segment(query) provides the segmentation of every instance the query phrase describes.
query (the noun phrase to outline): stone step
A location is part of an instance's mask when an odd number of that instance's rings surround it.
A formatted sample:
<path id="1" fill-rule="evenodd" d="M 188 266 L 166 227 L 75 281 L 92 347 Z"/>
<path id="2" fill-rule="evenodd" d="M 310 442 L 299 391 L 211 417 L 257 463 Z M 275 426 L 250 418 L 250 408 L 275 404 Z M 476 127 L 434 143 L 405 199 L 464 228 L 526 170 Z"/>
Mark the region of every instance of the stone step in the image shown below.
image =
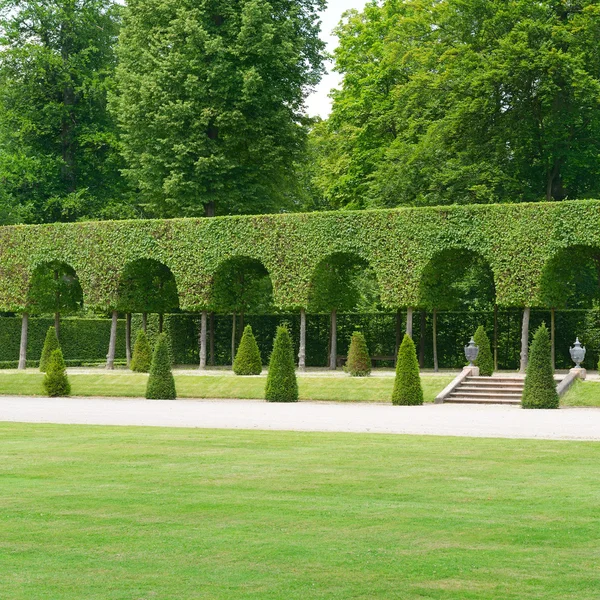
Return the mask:
<path id="1" fill-rule="evenodd" d="M 464 381 L 471 382 L 480 382 L 484 383 L 497 384 L 501 383 L 504 384 L 509 383 L 520 384 L 524 384 L 524 378 L 512 377 L 485 377 L 467 377 Z"/>
<path id="2" fill-rule="evenodd" d="M 457 395 L 458 396 L 451 396 L 445 399 L 443 403 L 451 403 L 474 404 L 496 404 L 517 405 L 521 404 L 521 398 L 498 399 L 496 398 L 492 399 L 478 398 L 474 398 Z"/>
<path id="3" fill-rule="evenodd" d="M 522 391 L 525 386 L 516 384 L 512 385 L 503 385 L 479 384 L 469 382 L 460 385 L 461 389 L 486 390 L 497 390 L 518 391 Z"/>
<path id="4" fill-rule="evenodd" d="M 477 399 L 477 398 L 490 399 L 516 399 L 520 400 L 522 397 L 522 393 L 513 393 L 491 392 L 482 393 L 478 392 L 465 391 L 460 388 L 450 394 L 449 397 L 457 397 L 455 396 L 467 397 Z"/>

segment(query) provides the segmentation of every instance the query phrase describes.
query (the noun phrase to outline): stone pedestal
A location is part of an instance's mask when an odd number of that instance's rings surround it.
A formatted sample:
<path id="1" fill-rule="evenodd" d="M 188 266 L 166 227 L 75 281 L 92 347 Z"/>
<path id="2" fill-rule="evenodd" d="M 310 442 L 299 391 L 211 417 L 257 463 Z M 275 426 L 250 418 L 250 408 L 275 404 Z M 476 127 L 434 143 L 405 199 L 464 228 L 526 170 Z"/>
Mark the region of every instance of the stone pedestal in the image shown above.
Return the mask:
<path id="1" fill-rule="evenodd" d="M 580 379 L 581 380 L 585 380 L 587 375 L 587 373 L 586 369 L 580 367 L 578 368 L 574 368 L 569 371 L 569 373 L 575 377 Z"/>

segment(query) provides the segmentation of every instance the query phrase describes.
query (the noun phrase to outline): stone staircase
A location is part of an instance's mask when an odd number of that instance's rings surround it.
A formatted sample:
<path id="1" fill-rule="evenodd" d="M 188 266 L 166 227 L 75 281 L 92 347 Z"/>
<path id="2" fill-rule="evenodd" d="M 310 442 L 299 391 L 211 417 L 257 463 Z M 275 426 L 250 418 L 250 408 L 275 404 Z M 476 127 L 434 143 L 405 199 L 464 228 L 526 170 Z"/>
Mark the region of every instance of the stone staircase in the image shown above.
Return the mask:
<path id="1" fill-rule="evenodd" d="M 505 376 L 499 377 L 480 377 L 468 376 L 444 399 L 444 403 L 469 403 L 492 404 L 520 404 L 522 398 L 524 382 L 524 378 L 516 376 L 512 377 Z"/>

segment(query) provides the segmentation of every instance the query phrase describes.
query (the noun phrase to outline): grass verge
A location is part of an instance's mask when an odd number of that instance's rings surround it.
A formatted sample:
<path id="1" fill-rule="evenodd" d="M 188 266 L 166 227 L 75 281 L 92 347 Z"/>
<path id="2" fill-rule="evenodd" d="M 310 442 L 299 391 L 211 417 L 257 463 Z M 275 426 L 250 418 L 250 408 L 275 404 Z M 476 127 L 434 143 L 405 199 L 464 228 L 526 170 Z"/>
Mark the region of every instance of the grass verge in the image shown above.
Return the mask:
<path id="1" fill-rule="evenodd" d="M 600 586 L 598 559 L 600 510 L 595 492 L 599 487 L 600 444 L 593 443 L 371 435 L 0 424 L 0 596 L 14 600 L 120 600 L 125 599 L 184 600 L 258 600 L 355 599 L 522 600 L 528 598 L 587 600 L 597 597 Z"/>
<path id="2" fill-rule="evenodd" d="M 600 382 L 596 381 L 575 381 L 571 388 L 561 400 L 561 404 L 567 406 L 592 407 L 600 407 Z"/>
<path id="3" fill-rule="evenodd" d="M 390 402 L 394 380 L 390 377 L 349 378 L 345 377 L 298 377 L 300 400 L 312 400 L 346 402 Z M 220 398 L 263 399 L 266 377 L 235 377 L 228 375 L 204 375 L 200 376 L 175 374 L 178 398 Z M 144 397 L 147 375 L 135 373 L 100 373 L 96 374 L 69 374 L 73 395 L 82 396 L 103 396 Z M 43 374 L 32 371 L 24 373 L 0 372 L 0 394 L 9 395 L 42 395 L 42 386 Z M 422 377 L 425 401 L 432 402 L 437 394 L 453 379 L 452 375 Z"/>

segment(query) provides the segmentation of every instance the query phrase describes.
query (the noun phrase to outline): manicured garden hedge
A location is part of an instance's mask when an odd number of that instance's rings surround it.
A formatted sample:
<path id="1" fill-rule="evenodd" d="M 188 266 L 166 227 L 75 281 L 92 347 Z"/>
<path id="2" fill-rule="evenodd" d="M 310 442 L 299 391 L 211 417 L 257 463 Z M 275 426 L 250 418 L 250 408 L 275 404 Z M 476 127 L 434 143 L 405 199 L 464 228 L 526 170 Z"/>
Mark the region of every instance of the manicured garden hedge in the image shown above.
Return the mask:
<path id="1" fill-rule="evenodd" d="M 600 247 L 600 200 L 545 203 L 461 206 L 359 211 L 324 212 L 201 219 L 145 220 L 0 227 L 0 310 L 24 311 L 30 277 L 36 266 L 52 260 L 63 261 L 76 270 L 84 295 L 84 303 L 89 308 L 105 311 L 116 305 L 119 280 L 126 265 L 139 258 L 155 259 L 169 267 L 175 277 L 183 310 L 197 310 L 208 306 L 213 275 L 224 261 L 237 256 L 245 256 L 261 261 L 271 275 L 275 302 L 280 308 L 292 309 L 307 306 L 311 276 L 320 261 L 333 252 L 350 252 L 369 262 L 378 276 L 383 304 L 391 309 L 403 306 L 418 306 L 421 275 L 429 261 L 446 248 L 462 248 L 481 254 L 491 266 L 494 273 L 498 304 L 504 306 L 539 306 L 539 284 L 544 266 L 559 250 L 577 245 Z"/>

